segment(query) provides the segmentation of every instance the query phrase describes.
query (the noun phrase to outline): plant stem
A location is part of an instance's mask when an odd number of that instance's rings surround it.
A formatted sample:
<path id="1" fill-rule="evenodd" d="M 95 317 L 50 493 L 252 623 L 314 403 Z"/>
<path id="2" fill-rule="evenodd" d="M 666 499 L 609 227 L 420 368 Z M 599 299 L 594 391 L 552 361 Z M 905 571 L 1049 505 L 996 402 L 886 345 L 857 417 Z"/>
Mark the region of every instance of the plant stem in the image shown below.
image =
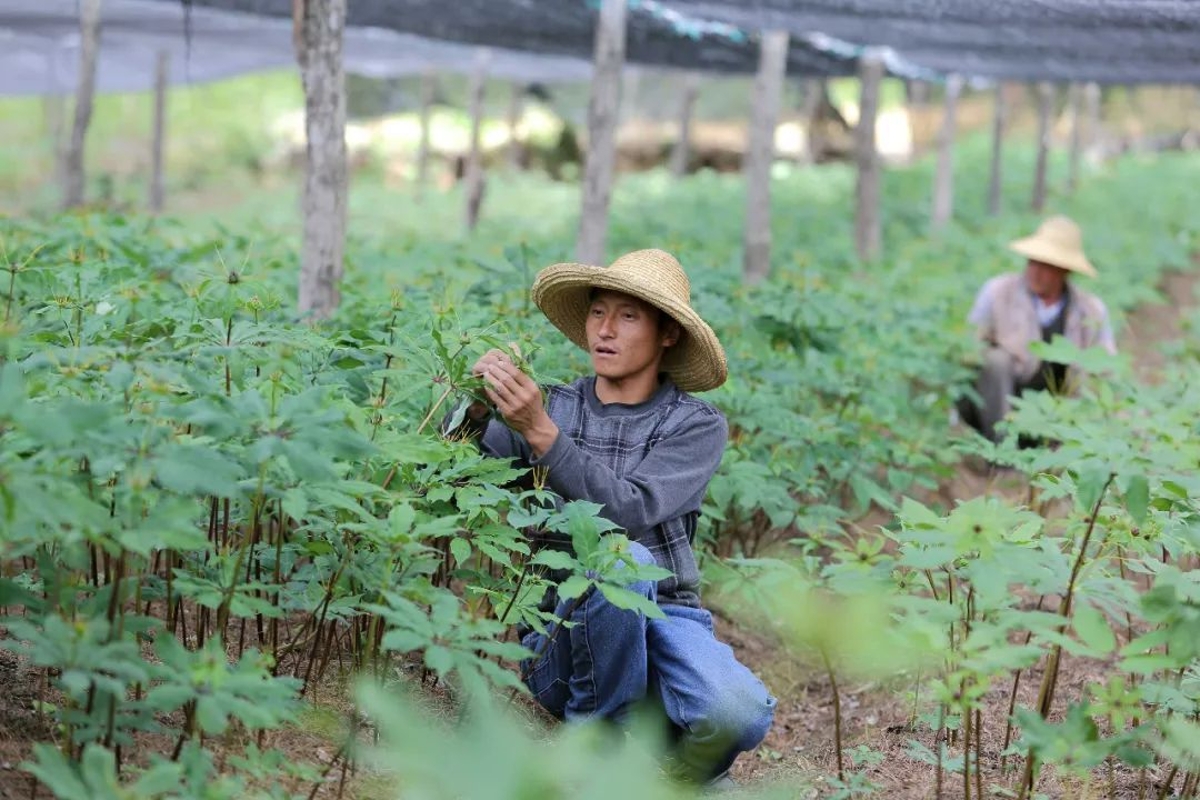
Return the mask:
<path id="1" fill-rule="evenodd" d="M 416 434 L 420 434 L 436 413 L 441 406 L 453 391 L 454 389 L 453 385 L 448 385 L 416 430 Z"/>
<path id="2" fill-rule="evenodd" d="M 835 723 L 835 747 L 839 781 L 845 781 L 843 760 L 842 727 L 842 721 L 839 689 L 832 665 L 825 650 L 821 647 L 820 654 L 832 687 Z"/>
<path id="3" fill-rule="evenodd" d="M 970 767 L 971 761 L 972 719 L 971 710 L 969 708 L 964 709 L 963 720 L 964 731 L 963 766 L 963 782 L 964 800 L 971 800 L 971 772 Z"/>

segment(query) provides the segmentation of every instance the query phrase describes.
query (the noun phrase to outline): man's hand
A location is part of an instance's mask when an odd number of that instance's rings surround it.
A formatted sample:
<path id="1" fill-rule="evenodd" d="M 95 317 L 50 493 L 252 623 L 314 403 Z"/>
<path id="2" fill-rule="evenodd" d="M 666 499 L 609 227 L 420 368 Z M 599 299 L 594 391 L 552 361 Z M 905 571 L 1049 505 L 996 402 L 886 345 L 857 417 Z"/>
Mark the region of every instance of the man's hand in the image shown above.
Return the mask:
<path id="1" fill-rule="evenodd" d="M 540 387 L 517 367 L 505 353 L 492 349 L 478 361 L 472 370 L 484 378 L 486 394 L 503 416 L 507 424 L 525 437 L 536 457 L 542 457 L 556 441 L 559 431 L 544 409 Z"/>

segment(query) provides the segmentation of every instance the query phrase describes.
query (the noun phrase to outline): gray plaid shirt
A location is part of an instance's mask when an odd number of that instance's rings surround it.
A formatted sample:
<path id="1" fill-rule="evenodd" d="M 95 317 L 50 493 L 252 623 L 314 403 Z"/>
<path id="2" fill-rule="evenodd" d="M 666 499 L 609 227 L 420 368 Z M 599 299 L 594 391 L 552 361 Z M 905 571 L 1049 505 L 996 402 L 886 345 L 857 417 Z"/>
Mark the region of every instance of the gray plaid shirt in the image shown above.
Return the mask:
<path id="1" fill-rule="evenodd" d="M 601 503 L 603 516 L 621 527 L 631 539 L 647 546 L 659 565 L 675 573 L 658 584 L 659 603 L 698 607 L 700 578 L 692 546 L 701 504 L 722 456 L 727 437 L 727 423 L 722 413 L 710 404 L 682 392 L 671 382 L 665 380 L 653 397 L 641 404 L 601 404 L 595 394 L 595 377 L 587 377 L 549 390 L 547 412 L 561 431 L 552 448 L 541 458 L 536 460 L 524 438 L 498 421 L 488 422 L 481 444 L 484 452 L 497 457 L 513 458 L 523 465 L 547 467 L 549 487 L 565 499 Z"/>

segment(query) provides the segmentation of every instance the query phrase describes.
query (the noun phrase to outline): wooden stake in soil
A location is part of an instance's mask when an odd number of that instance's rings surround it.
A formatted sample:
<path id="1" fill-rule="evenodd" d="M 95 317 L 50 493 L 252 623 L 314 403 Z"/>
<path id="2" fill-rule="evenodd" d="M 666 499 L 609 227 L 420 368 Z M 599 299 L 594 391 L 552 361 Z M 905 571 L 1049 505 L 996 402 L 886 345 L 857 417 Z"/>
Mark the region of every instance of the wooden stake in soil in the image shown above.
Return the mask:
<path id="1" fill-rule="evenodd" d="M 74 117 L 71 135 L 64 158 L 64 208 L 69 209 L 83 205 L 86 181 L 84 159 L 85 141 L 92 114 L 95 85 L 96 61 L 100 35 L 101 0 L 80 0 L 80 68 L 75 98 Z"/>
<path id="2" fill-rule="evenodd" d="M 514 82 L 511 88 L 510 102 L 508 113 L 509 143 L 507 150 L 507 157 L 508 167 L 514 171 L 520 169 L 522 158 L 522 146 L 519 136 L 519 130 L 524 108 L 523 98 L 524 94 L 524 86 L 518 82 Z"/>
<path id="3" fill-rule="evenodd" d="M 149 206 L 151 213 L 157 214 L 162 211 L 164 203 L 164 170 L 165 124 L 167 89 L 169 77 L 170 55 L 169 51 L 164 49 L 157 53 L 155 73 L 151 174 L 149 194 Z"/>
<path id="4" fill-rule="evenodd" d="M 577 241 L 577 259 L 583 263 L 598 264 L 604 260 L 615 158 L 615 138 L 620 102 L 621 78 L 625 55 L 626 29 L 626 0 L 602 0 L 595 37 L 594 68 L 588 117 L 588 143 L 585 167 L 580 225 Z"/>
<path id="5" fill-rule="evenodd" d="M 998 83 L 995 88 L 994 97 L 994 109 L 992 131 L 992 147 L 987 206 L 989 215 L 994 216 L 1000 215 L 1002 192 L 1002 167 L 1003 141 L 1006 125 L 1006 118 L 1007 114 L 1004 84 Z"/>
<path id="6" fill-rule="evenodd" d="M 431 145 L 431 112 L 437 85 L 436 75 L 431 71 L 424 71 L 421 78 L 420 123 L 420 137 L 416 159 L 416 186 L 418 195 L 422 193 L 427 183 Z"/>
<path id="7" fill-rule="evenodd" d="M 931 226 L 934 231 L 942 230 L 953 217 L 953 204 L 954 146 L 956 131 L 956 120 L 957 102 L 963 83 L 961 76 L 950 75 L 945 86 L 945 106 L 943 122 L 938 144 L 939 149 L 933 197 Z"/>
<path id="8" fill-rule="evenodd" d="M 465 167 L 466 227 L 468 232 L 473 231 L 477 225 L 484 191 L 484 178 L 480 143 L 483 118 L 487 70 L 490 62 L 491 54 L 487 48 L 479 48 L 476 52 L 476 62 L 471 84 L 470 99 L 471 128 L 468 154 Z"/>
<path id="9" fill-rule="evenodd" d="M 682 177 L 687 174 L 689 164 L 690 150 L 691 123 L 699 88 L 700 77 L 695 73 L 689 73 L 683 77 L 682 83 L 677 138 L 671 153 L 670 164 L 670 170 L 672 175 L 677 178 Z"/>
<path id="10" fill-rule="evenodd" d="M 884 70 L 882 58 L 872 50 L 868 50 L 859 60 L 859 77 L 861 82 L 860 117 L 855 131 L 857 171 L 858 177 L 857 186 L 855 238 L 856 250 L 860 259 L 871 261 L 882 254 L 882 231 L 880 213 L 881 170 L 876 146 L 875 131 L 880 85 Z"/>
<path id="11" fill-rule="evenodd" d="M 770 218 L 770 172 L 775 150 L 774 141 L 788 48 L 788 34 L 784 31 L 769 31 L 762 34 L 760 45 L 759 68 L 754 82 L 752 116 L 749 133 L 749 141 L 743 170 L 747 193 L 745 217 L 743 274 L 746 283 L 753 284 L 760 282 L 769 274 L 771 241 Z"/>
<path id="12" fill-rule="evenodd" d="M 1039 213 L 1044 209 L 1046 196 L 1046 180 L 1048 153 L 1050 144 L 1050 124 L 1056 88 L 1051 83 L 1043 82 L 1037 86 L 1038 107 L 1037 156 L 1031 206 L 1034 211 Z"/>
<path id="13" fill-rule="evenodd" d="M 1068 104 L 1071 122 L 1069 152 L 1069 167 L 1067 187 L 1069 193 L 1074 193 L 1078 185 L 1080 163 L 1082 151 L 1082 87 L 1077 83 L 1071 83 L 1068 89 Z"/>
<path id="14" fill-rule="evenodd" d="M 345 141 L 346 101 L 343 45 L 347 0 L 307 0 L 299 4 L 301 43 L 298 53 L 306 101 L 306 177 L 303 203 L 304 230 L 299 299 L 299 310 L 318 319 L 328 318 L 339 305 L 346 227 L 347 183 L 347 154 Z"/>

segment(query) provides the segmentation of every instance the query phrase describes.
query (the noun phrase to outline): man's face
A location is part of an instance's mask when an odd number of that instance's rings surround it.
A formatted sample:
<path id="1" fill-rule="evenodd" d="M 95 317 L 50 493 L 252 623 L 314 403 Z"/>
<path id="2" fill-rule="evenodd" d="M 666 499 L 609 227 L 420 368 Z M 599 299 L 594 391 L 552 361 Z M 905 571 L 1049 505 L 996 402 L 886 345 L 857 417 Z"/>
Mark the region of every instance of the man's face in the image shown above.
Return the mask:
<path id="1" fill-rule="evenodd" d="M 679 337 L 678 324 L 666 317 L 656 308 L 634 297 L 614 291 L 598 290 L 593 295 L 587 318 L 586 330 L 589 351 L 596 375 L 613 380 L 620 380 L 647 372 L 657 373 L 665 348 L 675 344 Z"/>
<path id="2" fill-rule="evenodd" d="M 1034 260 L 1029 260 L 1026 269 L 1026 280 L 1031 291 L 1035 294 L 1041 296 L 1056 296 L 1062 292 L 1067 280 L 1067 270 Z"/>

